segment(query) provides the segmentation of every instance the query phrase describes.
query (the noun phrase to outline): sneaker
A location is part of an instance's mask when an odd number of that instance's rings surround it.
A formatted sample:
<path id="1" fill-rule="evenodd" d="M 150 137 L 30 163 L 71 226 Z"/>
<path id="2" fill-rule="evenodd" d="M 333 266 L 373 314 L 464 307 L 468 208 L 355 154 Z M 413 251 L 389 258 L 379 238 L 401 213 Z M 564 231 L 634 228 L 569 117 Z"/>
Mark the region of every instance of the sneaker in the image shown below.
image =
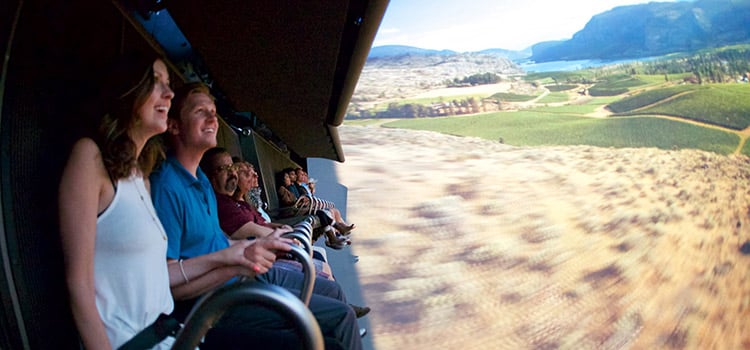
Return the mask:
<path id="1" fill-rule="evenodd" d="M 369 307 L 365 306 L 366 307 L 361 307 L 356 305 L 350 304 L 350 306 L 354 311 L 357 318 L 360 318 L 368 314 L 371 310 Z"/>

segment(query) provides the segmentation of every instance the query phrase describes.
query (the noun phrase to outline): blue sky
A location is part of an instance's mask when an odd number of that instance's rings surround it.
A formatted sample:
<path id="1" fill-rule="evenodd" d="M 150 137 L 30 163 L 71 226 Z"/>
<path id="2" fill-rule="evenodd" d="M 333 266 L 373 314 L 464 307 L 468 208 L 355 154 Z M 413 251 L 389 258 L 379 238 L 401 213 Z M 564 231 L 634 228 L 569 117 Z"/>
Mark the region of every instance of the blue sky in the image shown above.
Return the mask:
<path id="1" fill-rule="evenodd" d="M 490 48 L 521 50 L 541 41 L 569 39 L 576 32 L 582 29 L 593 15 L 609 10 L 617 6 L 647 3 L 649 0 L 575 0 L 571 1 L 559 0 L 391 0 L 380 27 L 373 46 L 392 45 L 405 45 L 438 50 L 447 49 L 461 52 L 466 51 L 477 51 Z"/>

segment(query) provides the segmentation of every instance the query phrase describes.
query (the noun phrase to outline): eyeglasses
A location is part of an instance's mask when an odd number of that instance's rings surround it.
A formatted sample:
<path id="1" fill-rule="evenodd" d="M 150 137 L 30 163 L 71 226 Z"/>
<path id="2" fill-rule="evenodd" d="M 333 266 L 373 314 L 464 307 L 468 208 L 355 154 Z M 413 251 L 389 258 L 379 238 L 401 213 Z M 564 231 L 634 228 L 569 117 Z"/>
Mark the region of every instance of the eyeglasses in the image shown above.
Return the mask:
<path id="1" fill-rule="evenodd" d="M 225 165 L 217 167 L 215 171 L 218 173 L 219 172 L 233 171 L 237 170 L 237 167 L 233 164 L 229 164 Z"/>

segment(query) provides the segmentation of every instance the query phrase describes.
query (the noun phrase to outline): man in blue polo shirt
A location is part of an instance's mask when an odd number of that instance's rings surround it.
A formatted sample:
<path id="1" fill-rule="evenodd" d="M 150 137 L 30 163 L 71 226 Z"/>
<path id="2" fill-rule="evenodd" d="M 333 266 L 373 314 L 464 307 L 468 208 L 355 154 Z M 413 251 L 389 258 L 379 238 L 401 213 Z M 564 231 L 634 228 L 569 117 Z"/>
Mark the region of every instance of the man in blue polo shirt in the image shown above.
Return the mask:
<path id="1" fill-rule="evenodd" d="M 199 84 L 189 84 L 176 91 L 169 114 L 167 134 L 171 146 L 171 152 L 166 161 L 150 176 L 154 205 L 168 235 L 167 259 L 170 263 L 170 281 L 182 279 L 181 283 L 172 283 L 173 297 L 179 301 L 175 309 L 189 310 L 197 297 L 229 281 L 236 275 L 254 275 L 267 282 L 279 285 L 293 291 L 301 285 L 301 276 L 294 275 L 292 271 L 272 268 L 276 250 L 288 250 L 289 240 L 278 238 L 282 230 L 253 241 L 230 241 L 220 229 L 216 202 L 210 182 L 199 166 L 203 153 L 216 145 L 218 122 L 215 105 L 207 87 Z M 344 301 L 343 293 L 337 284 L 316 283 L 309 307 L 319 324 L 327 345 L 334 344 L 345 349 L 361 349 L 361 339 L 354 311 Z M 207 345 L 225 347 L 237 344 L 237 339 L 247 339 L 247 335 L 258 335 L 261 331 L 270 329 L 286 332 L 289 326 L 273 312 L 254 306 L 242 306 L 230 309 L 205 338 Z M 251 250 L 250 258 L 232 266 L 230 257 L 237 255 L 234 246 L 240 244 Z M 274 348 L 295 345 L 274 343 L 270 341 L 264 345 Z M 260 346 L 263 339 L 251 339 L 253 346 Z M 210 263 L 217 269 L 206 268 Z M 276 341 L 281 338 L 267 337 Z M 249 345 L 240 343 L 239 348 Z"/>

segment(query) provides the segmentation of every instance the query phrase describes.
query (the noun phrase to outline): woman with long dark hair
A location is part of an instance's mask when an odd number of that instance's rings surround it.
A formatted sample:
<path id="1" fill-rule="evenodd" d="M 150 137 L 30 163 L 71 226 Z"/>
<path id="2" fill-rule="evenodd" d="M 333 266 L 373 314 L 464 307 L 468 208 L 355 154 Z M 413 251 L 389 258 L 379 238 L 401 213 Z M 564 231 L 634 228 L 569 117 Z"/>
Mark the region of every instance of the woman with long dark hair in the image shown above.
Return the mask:
<path id="1" fill-rule="evenodd" d="M 161 59 L 130 56 L 119 61 L 105 81 L 103 88 L 104 114 L 97 134 L 77 141 L 73 147 L 61 178 L 59 190 L 59 215 L 67 284 L 73 316 L 84 346 L 88 349 L 103 349 L 118 348 L 172 311 L 173 306 L 166 260 L 167 237 L 154 209 L 149 192 L 148 176 L 163 150 L 154 137 L 167 130 L 167 116 L 174 94 L 171 89 L 167 67 Z M 157 339 L 148 347 L 167 348 L 172 344 L 170 340 Z"/>

